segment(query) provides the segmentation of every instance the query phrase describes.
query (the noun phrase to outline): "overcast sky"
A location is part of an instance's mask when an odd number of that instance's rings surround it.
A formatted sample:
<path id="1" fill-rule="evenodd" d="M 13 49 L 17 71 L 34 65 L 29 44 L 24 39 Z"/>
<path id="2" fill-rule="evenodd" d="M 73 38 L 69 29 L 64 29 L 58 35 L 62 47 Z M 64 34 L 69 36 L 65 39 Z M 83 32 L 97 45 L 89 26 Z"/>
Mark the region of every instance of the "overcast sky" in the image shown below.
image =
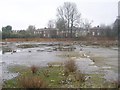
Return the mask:
<path id="1" fill-rule="evenodd" d="M 107 25 L 113 23 L 118 15 L 118 1 L 120 0 L 0 0 L 0 28 L 3 26 L 10 25 L 12 26 L 14 30 L 26 29 L 28 26 L 29 25 L 35 25 L 37 29 L 38 28 L 42 28 L 47 27 L 47 24 L 50 19 L 56 19 L 56 18 L 57 10 L 56 12 L 57 7 L 61 6 L 65 2 L 75 2 L 80 13 L 81 13 L 82 17 L 82 18 L 86 18 L 89 20 L 93 20 L 93 26 L 96 26 L 103 23 Z"/>

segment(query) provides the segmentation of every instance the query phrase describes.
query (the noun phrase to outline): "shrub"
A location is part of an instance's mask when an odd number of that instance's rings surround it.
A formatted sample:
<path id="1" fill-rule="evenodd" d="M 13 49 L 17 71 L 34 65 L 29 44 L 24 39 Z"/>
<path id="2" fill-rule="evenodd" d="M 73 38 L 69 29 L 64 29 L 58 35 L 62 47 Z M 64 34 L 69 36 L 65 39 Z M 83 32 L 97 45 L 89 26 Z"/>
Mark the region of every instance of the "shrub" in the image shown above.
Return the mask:
<path id="1" fill-rule="evenodd" d="M 64 66 L 66 67 L 64 68 L 70 72 L 75 72 L 77 69 L 77 67 L 74 60 L 68 60 L 69 61 L 66 61 Z"/>
<path id="2" fill-rule="evenodd" d="M 45 88 L 47 85 L 46 84 L 40 77 L 36 76 L 23 76 L 19 78 L 19 85 L 23 88 Z"/>
<path id="3" fill-rule="evenodd" d="M 32 67 L 31 65 L 31 70 L 34 75 L 38 70 L 38 67 L 37 67 L 33 65 Z"/>

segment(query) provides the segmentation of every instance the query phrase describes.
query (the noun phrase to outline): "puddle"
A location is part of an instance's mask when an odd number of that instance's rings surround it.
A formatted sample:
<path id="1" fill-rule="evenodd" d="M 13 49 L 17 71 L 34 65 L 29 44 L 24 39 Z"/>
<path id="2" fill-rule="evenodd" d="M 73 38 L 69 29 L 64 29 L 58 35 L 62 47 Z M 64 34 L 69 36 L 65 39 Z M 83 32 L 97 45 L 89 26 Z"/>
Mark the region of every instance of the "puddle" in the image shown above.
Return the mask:
<path id="1" fill-rule="evenodd" d="M 111 82 L 116 81 L 118 81 L 118 73 L 114 73 L 114 71 L 110 70 L 104 70 L 105 76 L 104 77 L 107 81 Z"/>
<path id="2" fill-rule="evenodd" d="M 99 70 L 99 67 L 95 65 L 93 65 L 94 63 L 91 59 L 87 58 L 78 58 L 77 60 L 76 58 L 76 62 L 77 64 L 79 69 L 83 72 L 87 74 L 89 74 L 93 73 L 98 70 Z"/>
<path id="3" fill-rule="evenodd" d="M 8 71 L 2 72 L 5 74 L 2 75 L 3 81 L 9 80 L 14 78 L 18 76 L 20 74 L 18 73 L 12 73 Z"/>

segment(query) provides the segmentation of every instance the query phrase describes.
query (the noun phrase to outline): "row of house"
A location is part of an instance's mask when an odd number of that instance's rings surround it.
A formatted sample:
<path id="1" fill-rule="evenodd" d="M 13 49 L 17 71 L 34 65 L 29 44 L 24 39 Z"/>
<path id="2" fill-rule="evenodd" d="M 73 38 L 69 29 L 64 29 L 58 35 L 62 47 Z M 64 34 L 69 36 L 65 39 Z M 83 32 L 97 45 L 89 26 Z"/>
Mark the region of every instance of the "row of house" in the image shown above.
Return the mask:
<path id="1" fill-rule="evenodd" d="M 70 31 L 66 31 L 68 30 L 64 31 L 65 30 L 62 31 L 58 30 L 60 29 L 52 28 L 46 28 L 44 29 L 40 29 L 34 30 L 34 34 L 39 36 L 42 37 L 54 38 L 55 37 L 62 37 L 60 38 L 65 37 L 70 37 L 70 33 L 71 35 Z M 99 27 L 93 27 L 95 28 L 85 29 L 81 28 L 77 28 L 73 29 L 72 33 L 72 37 L 82 37 L 80 36 L 84 37 L 89 35 L 90 36 L 101 36 L 103 33 L 104 31 L 105 30 Z"/>
<path id="2" fill-rule="evenodd" d="M 62 31 L 56 28 L 40 28 L 42 29 L 37 29 L 32 31 L 31 30 L 32 34 L 37 35 L 37 36 L 43 38 L 41 37 L 50 38 L 57 38 L 70 37 L 70 33 L 71 35 L 70 31 L 64 30 Z M 88 29 L 78 28 L 74 28 L 72 32 L 72 37 L 82 37 L 80 36 L 84 37 L 89 35 L 90 36 L 98 36 L 102 35 L 102 31 L 104 30 L 99 27 L 95 27 L 93 28 Z M 14 30 L 14 33 L 18 33 L 17 29 L 15 32 Z"/>

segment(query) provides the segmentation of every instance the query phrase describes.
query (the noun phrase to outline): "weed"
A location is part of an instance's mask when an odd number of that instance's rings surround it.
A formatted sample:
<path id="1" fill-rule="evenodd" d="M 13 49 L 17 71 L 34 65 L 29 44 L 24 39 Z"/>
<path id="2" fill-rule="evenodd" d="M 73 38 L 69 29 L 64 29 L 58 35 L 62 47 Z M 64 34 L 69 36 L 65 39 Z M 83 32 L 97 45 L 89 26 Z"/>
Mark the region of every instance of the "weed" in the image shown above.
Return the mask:
<path id="1" fill-rule="evenodd" d="M 44 88 L 48 85 L 38 76 L 21 76 L 19 79 L 19 85 L 23 88 Z"/>
<path id="2" fill-rule="evenodd" d="M 66 61 L 64 66 L 66 67 L 64 68 L 70 72 L 75 72 L 77 69 L 77 67 L 74 60 L 68 60 L 69 61 Z"/>
<path id="3" fill-rule="evenodd" d="M 31 65 L 31 70 L 34 75 L 38 70 L 38 67 L 37 67 L 33 65 L 32 67 Z"/>

